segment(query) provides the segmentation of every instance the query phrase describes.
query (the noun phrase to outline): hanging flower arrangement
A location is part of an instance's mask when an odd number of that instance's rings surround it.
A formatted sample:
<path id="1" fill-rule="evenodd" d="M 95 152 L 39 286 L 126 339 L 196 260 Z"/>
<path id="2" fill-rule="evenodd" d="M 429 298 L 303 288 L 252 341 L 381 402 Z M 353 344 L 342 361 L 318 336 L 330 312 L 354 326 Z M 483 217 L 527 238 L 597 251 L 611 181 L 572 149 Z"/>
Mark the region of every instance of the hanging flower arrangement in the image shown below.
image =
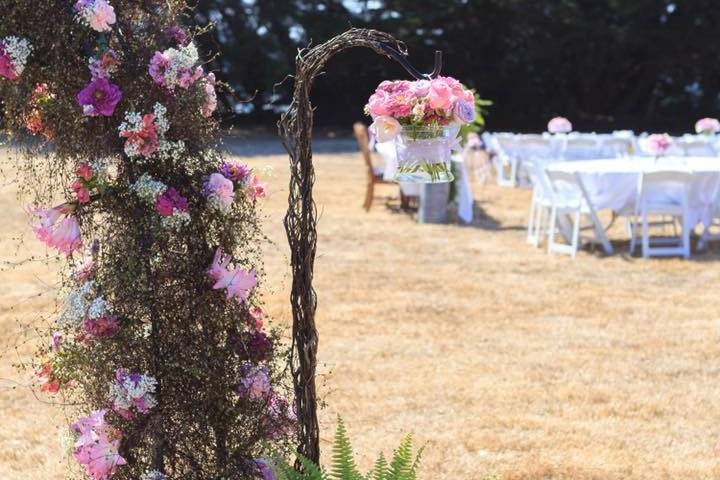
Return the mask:
<path id="1" fill-rule="evenodd" d="M 572 132 L 573 127 L 571 123 L 567 118 L 563 117 L 554 117 L 548 122 L 547 129 L 549 133 L 554 134 L 566 134 Z"/>
<path id="2" fill-rule="evenodd" d="M 450 166 L 451 151 L 458 148 L 457 136 L 462 125 L 473 122 L 476 114 L 474 94 L 452 77 L 440 77 L 430 80 L 402 81 L 383 81 L 370 97 L 365 112 L 373 117 L 371 130 L 379 142 L 396 141 L 398 168 L 395 180 L 423 183 L 449 182 L 453 179 Z"/>

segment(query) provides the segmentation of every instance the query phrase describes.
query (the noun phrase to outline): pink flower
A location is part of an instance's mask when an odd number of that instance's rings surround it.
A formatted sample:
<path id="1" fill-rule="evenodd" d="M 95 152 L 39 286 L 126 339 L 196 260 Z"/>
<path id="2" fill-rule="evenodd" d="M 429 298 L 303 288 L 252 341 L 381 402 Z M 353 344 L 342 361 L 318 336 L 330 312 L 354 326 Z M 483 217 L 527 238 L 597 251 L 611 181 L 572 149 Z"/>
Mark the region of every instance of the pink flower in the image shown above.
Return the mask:
<path id="1" fill-rule="evenodd" d="M 77 200 L 79 204 L 84 204 L 90 202 L 90 191 L 84 186 L 82 182 L 76 181 L 72 183 L 72 188 L 75 194 Z"/>
<path id="2" fill-rule="evenodd" d="M 696 133 L 701 134 L 705 134 L 709 135 L 714 134 L 720 132 L 720 121 L 714 118 L 702 118 L 696 122 L 695 127 Z"/>
<path id="3" fill-rule="evenodd" d="M 47 245 L 56 249 L 65 254 L 69 254 L 78 249 L 82 245 L 79 226 L 77 221 L 74 216 L 61 217 L 69 213 L 69 208 L 65 205 L 49 209 L 35 209 L 32 213 L 38 217 L 39 223 L 33 226 L 36 237 Z"/>
<path id="4" fill-rule="evenodd" d="M 266 197 L 267 193 L 266 185 L 260 182 L 259 176 L 253 175 L 248 184 L 247 189 L 248 195 L 254 200 Z"/>
<path id="5" fill-rule="evenodd" d="M 122 131 L 120 134 L 121 137 L 126 138 L 126 149 L 129 144 L 142 156 L 149 157 L 157 151 L 159 145 L 158 132 L 158 127 L 154 124 L 155 118 L 154 114 L 148 113 L 143 116 L 140 125 L 140 129 L 135 131 Z"/>
<path id="6" fill-rule="evenodd" d="M 157 211 L 161 216 L 168 217 L 173 215 L 177 209 L 178 212 L 185 212 L 189 211 L 188 203 L 187 199 L 180 194 L 176 189 L 171 187 L 157 197 L 155 206 Z"/>
<path id="7" fill-rule="evenodd" d="M 121 435 L 118 431 L 106 423 L 105 418 L 106 410 L 95 410 L 88 416 L 79 419 L 71 425 L 71 430 L 78 435 L 74 447 L 73 456 L 85 469 L 87 474 L 95 480 L 106 480 L 115 473 L 117 466 L 125 465 L 126 461 L 119 453 L 119 447 Z"/>
<path id="8" fill-rule="evenodd" d="M 207 273 L 216 281 L 212 289 L 226 289 L 227 300 L 234 298 L 241 303 L 246 301 L 251 291 L 257 284 L 257 277 L 254 270 L 247 270 L 241 269 L 235 266 L 229 267 L 232 257 L 223 253 L 221 248 L 217 247 L 213 261 Z"/>
<path id="9" fill-rule="evenodd" d="M 81 18 L 86 21 L 89 26 L 96 31 L 101 32 L 105 32 L 111 30 L 111 25 L 116 22 L 116 16 L 113 7 L 105 0 L 78 0 L 75 5 L 75 9 Z"/>
<path id="10" fill-rule="evenodd" d="M 98 318 L 88 318 L 84 320 L 83 325 L 86 333 L 91 336 L 97 338 L 106 338 L 114 336 L 120 328 L 119 322 L 116 316 L 112 315 L 106 315 Z"/>
<path id="11" fill-rule="evenodd" d="M 5 53 L 4 47 L 0 42 L 0 76 L 12 81 L 16 80 L 18 76 L 14 66 L 12 60 L 9 55 Z"/>
<path id="12" fill-rule="evenodd" d="M 206 100 L 202 107 L 201 111 L 202 115 L 206 117 L 210 117 L 217 108 L 217 96 L 215 88 L 216 81 L 214 73 L 209 73 L 206 78 L 205 85 Z"/>
<path id="13" fill-rule="evenodd" d="M 76 175 L 86 181 L 92 180 L 94 173 L 92 167 L 86 162 L 81 162 L 76 169 L 75 172 Z"/>
<path id="14" fill-rule="evenodd" d="M 369 98 L 367 108 L 369 112 L 373 117 L 390 115 L 391 101 L 390 95 L 386 91 L 378 90 Z"/>
<path id="15" fill-rule="evenodd" d="M 206 195 L 211 199 L 217 202 L 223 210 L 230 208 L 234 199 L 234 186 L 233 182 L 220 173 L 212 173 L 209 177 L 205 184 L 204 189 Z"/>
<path id="16" fill-rule="evenodd" d="M 428 96 L 428 103 L 430 108 L 440 110 L 450 110 L 453 106 L 454 97 L 452 88 L 448 84 L 445 78 L 441 77 L 430 81 L 430 90 Z"/>
<path id="17" fill-rule="evenodd" d="M 165 73 L 171 65 L 171 61 L 168 55 L 157 50 L 151 59 L 149 66 L 149 74 L 158 85 L 163 85 L 165 80 Z"/>
<path id="18" fill-rule="evenodd" d="M 93 258 L 92 253 L 86 253 L 82 263 L 81 263 L 75 267 L 73 274 L 75 281 L 79 283 L 83 283 L 89 279 L 94 275 L 95 267 L 95 262 Z"/>
<path id="19" fill-rule="evenodd" d="M 549 121 L 547 126 L 548 132 L 555 134 L 560 133 L 568 133 L 572 131 L 572 126 L 571 122 L 567 119 L 563 117 L 554 117 Z"/>
<path id="20" fill-rule="evenodd" d="M 253 321 L 253 328 L 258 331 L 262 330 L 265 313 L 260 307 L 255 307 L 249 311 L 250 316 Z"/>
<path id="21" fill-rule="evenodd" d="M 190 69 L 184 69 L 181 73 L 178 82 L 181 88 L 187 89 L 203 76 L 204 72 L 202 67 L 197 67 L 194 72 Z"/>
<path id="22" fill-rule="evenodd" d="M 411 83 L 410 88 L 410 92 L 417 98 L 425 97 L 429 94 L 431 86 L 431 82 L 428 80 L 418 80 Z"/>
<path id="23" fill-rule="evenodd" d="M 54 377 L 52 364 L 50 362 L 46 362 L 41 368 L 37 375 L 39 382 L 40 386 L 40 390 L 46 392 L 54 394 L 60 390 L 60 382 Z"/>
<path id="24" fill-rule="evenodd" d="M 639 145 L 642 150 L 649 154 L 657 156 L 663 155 L 671 146 L 673 142 L 671 137 L 667 134 L 654 134 L 639 140 Z"/>
<path id="25" fill-rule="evenodd" d="M 270 395 L 267 404 L 267 415 L 261 418 L 265 428 L 265 432 L 268 437 L 273 440 L 278 439 L 292 431 L 295 427 L 297 420 L 296 414 L 293 407 L 284 399 L 274 393 Z"/>

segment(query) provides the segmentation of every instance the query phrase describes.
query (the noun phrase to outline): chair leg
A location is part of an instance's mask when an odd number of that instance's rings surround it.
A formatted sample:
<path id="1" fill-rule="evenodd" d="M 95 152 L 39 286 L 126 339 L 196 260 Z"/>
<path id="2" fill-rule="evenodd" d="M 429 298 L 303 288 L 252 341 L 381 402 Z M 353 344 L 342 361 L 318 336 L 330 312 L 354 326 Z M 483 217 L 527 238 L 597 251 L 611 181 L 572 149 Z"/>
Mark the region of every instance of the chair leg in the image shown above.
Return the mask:
<path id="1" fill-rule="evenodd" d="M 542 241 L 542 237 L 546 228 L 545 225 L 545 208 L 543 205 L 539 205 L 537 210 L 536 227 L 536 236 L 537 242 L 535 246 L 539 247 Z"/>
<path id="2" fill-rule="evenodd" d="M 535 224 L 536 210 L 538 206 L 534 198 L 533 198 L 531 202 L 530 210 L 528 219 L 527 236 L 527 243 L 537 246 L 537 239 L 535 235 Z"/>
<path id="3" fill-rule="evenodd" d="M 687 211 L 684 211 L 682 218 L 682 237 L 683 257 L 686 259 L 690 257 L 690 237 L 691 229 L 689 226 Z"/>
<path id="4" fill-rule="evenodd" d="M 642 252 L 643 258 L 649 258 L 649 248 L 650 250 L 649 239 L 648 216 L 646 212 L 642 212 Z"/>
<path id="5" fill-rule="evenodd" d="M 579 239 L 580 225 L 581 215 L 580 210 L 577 210 L 574 215 L 573 220 L 573 229 L 571 245 L 571 257 L 575 259 L 579 244 Z"/>
<path id="6" fill-rule="evenodd" d="M 629 217 L 627 219 L 628 232 L 630 236 L 630 243 L 629 252 L 631 256 L 633 255 L 635 250 L 636 244 L 636 238 L 635 234 L 636 226 L 634 222 L 635 218 Z"/>
<path id="7" fill-rule="evenodd" d="M 364 204 L 363 206 L 367 213 L 371 208 L 374 196 L 374 182 L 370 181 L 367 184 L 366 194 Z"/>
<path id="8" fill-rule="evenodd" d="M 548 253 L 550 253 L 554 250 L 555 244 L 555 238 L 554 240 L 555 235 L 557 215 L 557 210 L 554 204 L 551 210 L 550 217 L 548 227 Z"/>

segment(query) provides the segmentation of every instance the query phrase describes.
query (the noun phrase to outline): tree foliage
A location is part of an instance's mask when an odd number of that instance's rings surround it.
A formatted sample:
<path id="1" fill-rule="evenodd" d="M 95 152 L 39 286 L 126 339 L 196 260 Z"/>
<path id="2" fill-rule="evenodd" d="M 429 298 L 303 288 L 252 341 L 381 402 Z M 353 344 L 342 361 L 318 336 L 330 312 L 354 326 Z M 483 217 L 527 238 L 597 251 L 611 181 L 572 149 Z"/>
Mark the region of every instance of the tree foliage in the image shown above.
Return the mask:
<path id="1" fill-rule="evenodd" d="M 492 129 L 542 129 L 550 117 L 562 113 L 581 129 L 626 127 L 686 130 L 700 116 L 715 115 L 720 105 L 718 94 L 720 77 L 713 47 L 720 14 L 713 0 L 685 2 L 669 0 L 407 0 L 266 0 L 249 2 L 236 0 L 199 0 L 203 18 L 211 18 L 213 10 L 221 27 L 212 39 L 224 53 L 224 78 L 247 94 L 259 91 L 251 121 L 271 121 L 267 103 L 285 104 L 288 100 L 288 89 L 277 89 L 273 97 L 273 85 L 291 72 L 296 51 L 311 42 L 320 43 L 352 26 L 381 29 L 406 42 L 413 62 L 427 71 L 432 68 L 433 51 L 440 48 L 445 54 L 445 71 L 476 89 L 481 96 L 495 101 L 487 126 Z M 392 62 L 380 61 L 368 51 L 342 57 L 329 66 L 327 78 L 320 78 L 313 93 L 320 123 L 344 126 L 361 117 L 363 104 L 379 80 L 406 77 L 406 73 Z"/>

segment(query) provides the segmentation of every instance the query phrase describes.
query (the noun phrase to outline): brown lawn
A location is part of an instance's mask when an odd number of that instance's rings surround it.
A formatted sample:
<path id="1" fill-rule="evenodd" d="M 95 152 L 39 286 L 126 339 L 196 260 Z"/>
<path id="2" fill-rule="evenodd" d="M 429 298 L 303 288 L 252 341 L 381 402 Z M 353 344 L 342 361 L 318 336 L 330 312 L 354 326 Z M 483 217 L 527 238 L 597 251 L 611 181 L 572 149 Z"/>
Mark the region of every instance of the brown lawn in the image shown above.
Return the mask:
<path id="1" fill-rule="evenodd" d="M 361 210 L 364 174 L 358 154 L 317 155 L 317 199 L 320 215 L 316 287 L 320 298 L 317 319 L 321 336 L 319 380 L 326 407 L 321 413 L 323 449 L 329 450 L 337 414 L 345 418 L 363 467 L 368 467 L 379 451 L 390 452 L 405 433 L 413 432 L 418 443 L 427 443 L 423 479 L 479 479 L 490 473 L 508 479 L 719 479 L 720 401 L 719 247 L 692 260 L 640 260 L 621 253 L 608 258 L 584 251 L 575 261 L 563 256 L 552 256 L 526 245 L 523 232 L 529 191 L 475 185 L 476 198 L 485 215 L 475 226 L 421 226 L 405 215 L 391 212 L 379 202 L 369 214 Z M 31 355 L 34 337 L 25 325 L 39 324 L 54 305 L 54 266 L 33 260 L 8 269 L 8 264 L 46 252 L 32 237 L 11 180 L 3 179 L 0 188 L 0 349 L 0 480 L 61 479 L 68 463 L 61 446 L 64 417 L 43 398 L 36 399 L 27 386 L 29 380 L 10 365 Z M 266 231 L 274 243 L 266 249 L 268 309 L 279 322 L 288 323 L 289 254 L 281 224 L 287 193 L 286 157 L 268 156 L 248 159 L 254 167 L 273 166 L 272 195 L 266 202 Z"/>

